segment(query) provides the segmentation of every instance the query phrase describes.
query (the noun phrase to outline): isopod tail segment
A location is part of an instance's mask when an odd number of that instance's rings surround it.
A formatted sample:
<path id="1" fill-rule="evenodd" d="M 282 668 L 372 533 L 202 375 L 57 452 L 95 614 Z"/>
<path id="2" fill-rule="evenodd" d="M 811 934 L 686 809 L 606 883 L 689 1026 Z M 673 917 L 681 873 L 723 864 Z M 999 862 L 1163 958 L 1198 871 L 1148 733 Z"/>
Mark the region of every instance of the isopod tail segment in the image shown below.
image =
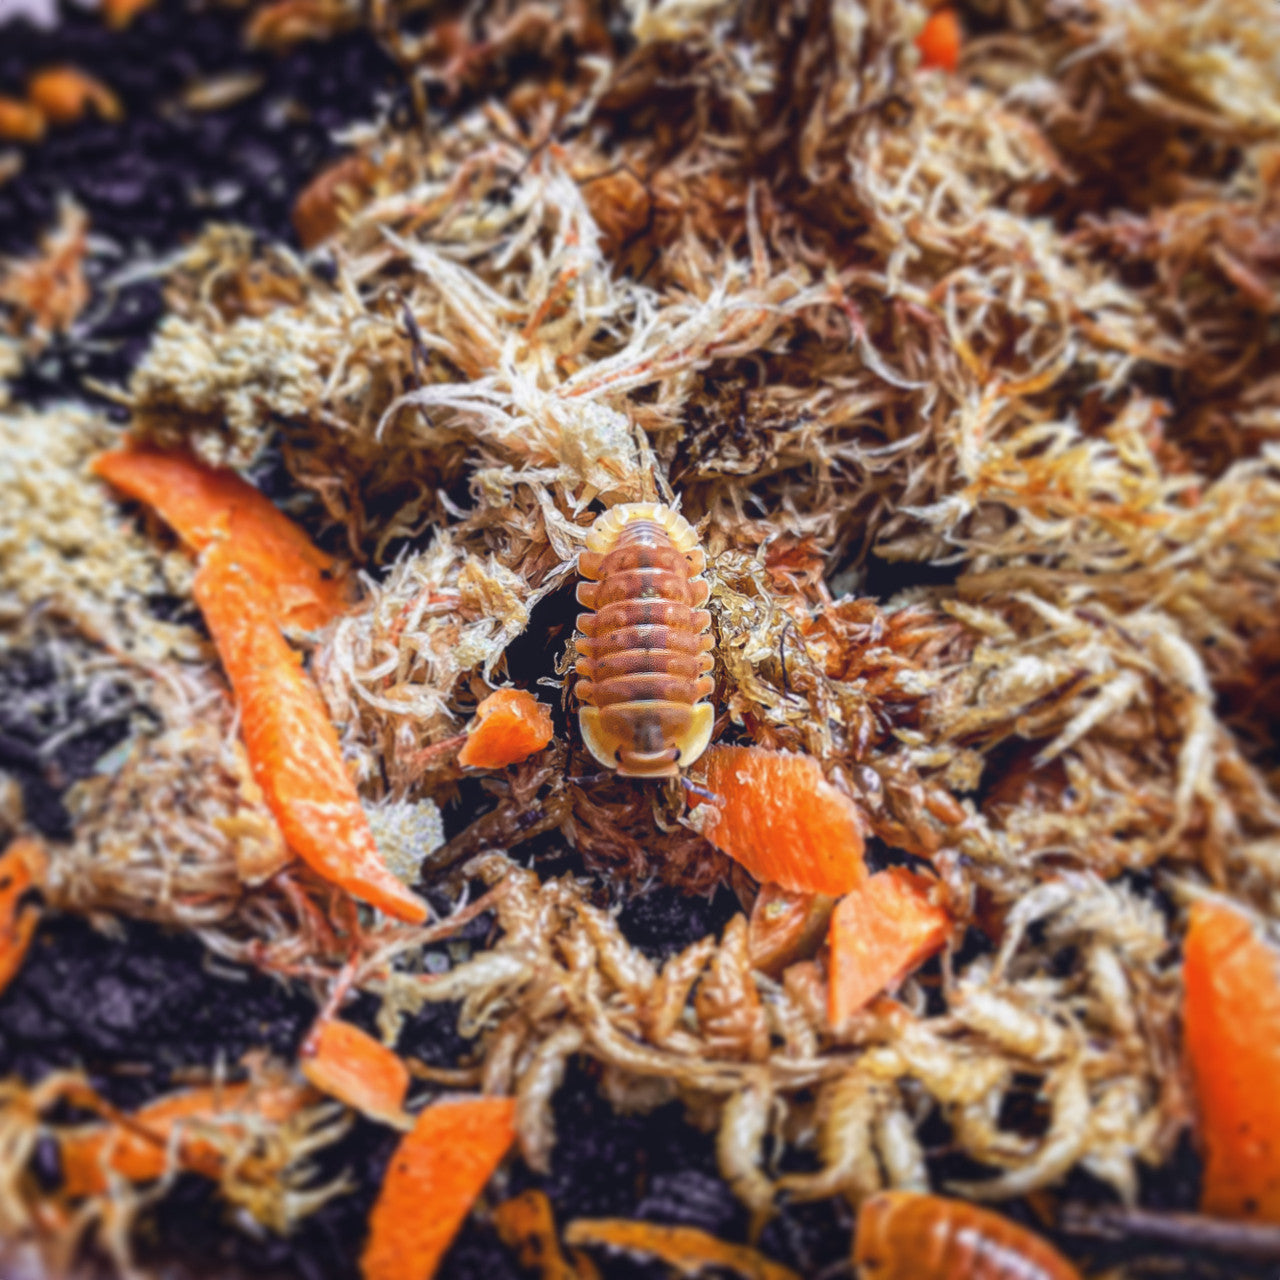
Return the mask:
<path id="1" fill-rule="evenodd" d="M 594 759 L 620 776 L 642 778 L 676 777 L 706 751 L 714 727 L 714 706 L 702 700 L 713 692 L 711 618 L 705 607 L 711 590 L 702 575 L 707 563 L 691 525 L 675 511 L 657 502 L 616 505 L 598 518 L 588 534 L 586 549 L 579 554 L 577 600 L 592 612 L 578 615 L 576 694 L 580 702 L 579 723 L 584 742 Z"/>

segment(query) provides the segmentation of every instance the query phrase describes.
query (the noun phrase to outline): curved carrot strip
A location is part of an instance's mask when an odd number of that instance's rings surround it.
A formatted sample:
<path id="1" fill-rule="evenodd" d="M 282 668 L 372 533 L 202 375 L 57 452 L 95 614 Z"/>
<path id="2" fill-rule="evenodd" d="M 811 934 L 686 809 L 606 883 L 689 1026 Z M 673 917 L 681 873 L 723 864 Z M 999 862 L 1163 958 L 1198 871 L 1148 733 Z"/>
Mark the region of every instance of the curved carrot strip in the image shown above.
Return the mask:
<path id="1" fill-rule="evenodd" d="M 300 1061 L 301 1070 L 313 1086 L 376 1121 L 396 1127 L 408 1127 L 408 1118 L 403 1108 L 409 1082 L 409 1072 L 403 1061 L 391 1050 L 356 1026 L 339 1020 L 324 1020 L 304 1048 Z"/>
<path id="2" fill-rule="evenodd" d="M 800 1280 L 792 1269 L 769 1259 L 753 1248 L 726 1242 L 700 1229 L 684 1226 L 667 1226 L 643 1221 L 623 1219 L 577 1219 L 565 1228 L 565 1243 L 571 1246 L 600 1246 L 659 1259 L 681 1276 L 698 1276 L 711 1269 L 730 1272 L 747 1280 Z"/>
<path id="3" fill-rule="evenodd" d="M 240 706 L 242 735 L 254 775 L 289 847 L 318 875 L 391 916 L 418 924 L 427 917 L 427 905 L 395 877 L 382 861 L 355 786 L 344 766 L 339 741 L 319 693 L 279 631 L 263 592 L 252 575 L 241 567 L 234 544 L 223 541 L 211 545 L 195 578 L 193 593 L 207 623 Z"/>
<path id="4" fill-rule="evenodd" d="M 546 746 L 553 734 L 550 709 L 524 690 L 502 688 L 487 696 L 478 705 L 465 742 L 458 756 L 459 765 L 495 769 L 519 762 Z"/>
<path id="5" fill-rule="evenodd" d="M 222 1155 L 209 1130 L 218 1129 L 233 1137 L 249 1114 L 272 1123 L 281 1124 L 315 1099 L 309 1087 L 286 1083 L 270 1086 L 243 1084 L 204 1086 L 178 1091 L 155 1100 L 132 1115 L 136 1129 L 113 1123 L 97 1123 L 63 1132 L 59 1145 L 63 1192 L 70 1197 L 97 1195 L 108 1190 L 107 1168 L 134 1184 L 162 1177 L 168 1166 L 168 1147 L 175 1125 L 184 1125 L 176 1159 L 181 1168 L 216 1180 L 221 1173 Z"/>
<path id="6" fill-rule="evenodd" d="M 280 625 L 317 629 L 342 612 L 345 606 L 343 583 L 335 575 L 335 562 L 268 499 L 233 470 L 210 468 L 186 453 L 133 443 L 97 456 L 91 470 L 130 497 L 153 508 L 193 552 L 203 551 L 215 540 L 226 539 L 235 544 L 237 561 L 260 583 L 272 603 L 272 610 Z"/>
<path id="7" fill-rule="evenodd" d="M 705 803 L 701 834 L 763 882 L 773 882 L 794 893 L 845 894 L 866 878 L 861 824 L 853 802 L 826 779 L 816 760 L 809 756 L 745 746 L 713 746 L 706 751 L 704 785 L 724 801 Z"/>
<path id="8" fill-rule="evenodd" d="M 507 1098 L 475 1097 L 439 1101 L 422 1112 L 395 1152 L 370 1217 L 370 1233 L 360 1262 L 363 1280 L 430 1280 L 475 1201 L 515 1138 L 515 1100 Z"/>
<path id="9" fill-rule="evenodd" d="M 930 880 L 900 866 L 873 875 L 838 903 L 831 918 L 828 1003 L 829 1022 L 834 1029 L 840 1029 L 850 1017 L 888 987 L 894 985 L 945 944 L 952 928 L 949 913 L 930 899 Z"/>
<path id="10" fill-rule="evenodd" d="M 1280 1223 L 1280 1000 L 1280 953 L 1259 936 L 1250 917 L 1221 901 L 1206 899 L 1193 905 L 1184 946 L 1184 1035 L 1199 1115 L 1199 1134 L 1205 1157 L 1201 1207 L 1205 1213 Z"/>
<path id="11" fill-rule="evenodd" d="M 43 883 L 47 856 L 42 845 L 31 837 L 19 837 L 11 843 L 0 858 L 0 994 L 4 991 L 22 965 L 41 915 L 39 906 L 22 901 L 26 894 Z"/>

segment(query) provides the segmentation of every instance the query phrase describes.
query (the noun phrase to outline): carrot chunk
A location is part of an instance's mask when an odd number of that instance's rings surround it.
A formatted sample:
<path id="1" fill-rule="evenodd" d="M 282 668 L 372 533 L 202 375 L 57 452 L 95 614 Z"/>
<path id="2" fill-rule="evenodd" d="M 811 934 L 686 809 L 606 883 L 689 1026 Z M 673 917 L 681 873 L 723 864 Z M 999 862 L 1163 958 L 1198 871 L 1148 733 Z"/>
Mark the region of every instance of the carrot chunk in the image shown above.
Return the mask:
<path id="1" fill-rule="evenodd" d="M 439 1101 L 423 1111 L 396 1150 L 369 1218 L 370 1233 L 360 1262 L 363 1280 L 430 1280 L 461 1225 L 515 1137 L 515 1100 L 507 1098 L 472 1097 Z"/>
<path id="2" fill-rule="evenodd" d="M 33 74 L 28 83 L 28 100 L 41 110 L 48 121 L 62 125 L 76 123 L 91 112 L 112 123 L 123 118 L 123 110 L 117 96 L 97 79 L 72 66 L 57 66 L 47 68 Z"/>
<path id="3" fill-rule="evenodd" d="M 344 766 L 339 741 L 319 693 L 279 631 L 267 598 L 252 574 L 241 567 L 237 549 L 228 541 L 211 545 L 195 578 L 193 593 L 207 623 L 240 706 L 242 734 L 253 773 L 289 847 L 318 875 L 391 916 L 415 923 L 426 919 L 427 905 L 395 877 L 382 861 L 355 787 Z"/>
<path id="4" fill-rule="evenodd" d="M 41 914 L 39 906 L 25 900 L 26 893 L 42 884 L 46 865 L 46 855 L 43 847 L 36 839 L 20 837 L 11 843 L 0 858 L 0 994 L 4 991 L 22 966 Z"/>
<path id="5" fill-rule="evenodd" d="M 921 56 L 921 68 L 939 68 L 953 73 L 959 65 L 963 36 L 962 26 L 954 8 L 944 7 L 933 12 L 916 38 L 915 42 Z"/>
<path id="6" fill-rule="evenodd" d="M 272 601 L 272 611 L 281 625 L 310 629 L 322 627 L 345 608 L 343 583 L 334 575 L 335 562 L 269 500 L 234 471 L 209 467 L 184 452 L 132 443 L 99 455 L 91 465 L 94 472 L 130 497 L 152 507 L 192 551 L 201 552 L 216 540 L 228 540 L 235 546 L 237 562 L 258 581 Z"/>
<path id="7" fill-rule="evenodd" d="M 391 1050 L 357 1027 L 344 1021 L 327 1019 L 321 1022 L 304 1048 L 300 1063 L 303 1074 L 318 1089 L 376 1121 L 396 1127 L 408 1127 L 408 1118 L 403 1108 L 409 1082 L 409 1072 L 403 1061 Z"/>
<path id="8" fill-rule="evenodd" d="M 775 976 L 793 962 L 813 955 L 827 931 L 834 904 L 830 895 L 789 892 L 774 884 L 765 884 L 761 889 L 753 906 L 749 922 L 748 943 L 752 967 Z"/>
<path id="9" fill-rule="evenodd" d="M 564 1241 L 571 1246 L 600 1246 L 632 1254 L 657 1258 L 681 1276 L 698 1276 L 709 1270 L 732 1273 L 747 1280 L 800 1280 L 793 1270 L 768 1258 L 753 1248 L 724 1241 L 700 1229 L 686 1226 L 667 1226 L 644 1221 L 621 1219 L 579 1219 L 567 1225 Z"/>
<path id="10" fill-rule="evenodd" d="M 894 985 L 945 944 L 952 925 L 947 911 L 930 900 L 928 879 L 899 866 L 874 874 L 839 902 L 831 919 L 830 936 L 828 1013 L 831 1026 L 837 1030 L 881 992 Z"/>
<path id="11" fill-rule="evenodd" d="M 702 835 L 763 882 L 774 882 L 792 893 L 845 894 L 866 878 L 861 825 L 854 803 L 826 779 L 816 760 L 808 756 L 754 747 L 712 746 L 705 755 L 705 786 L 723 799 L 723 804 L 703 802 Z"/>
<path id="12" fill-rule="evenodd" d="M 1191 1070 L 1199 1118 L 1199 1135 L 1205 1158 L 1202 1204 L 1204 1213 L 1280 1223 L 1280 991 L 1280 954 L 1259 935 L 1247 915 L 1220 901 L 1202 900 L 1192 907 L 1183 960 L 1185 1049 Z"/>
<path id="13" fill-rule="evenodd" d="M 521 761 L 547 745 L 553 733 L 549 708 L 526 691 L 515 689 L 500 689 L 484 698 L 478 706 L 465 743 L 458 756 L 460 765 L 491 769 L 497 769 Z"/>
<path id="14" fill-rule="evenodd" d="M 130 1182 L 139 1183 L 162 1177 L 168 1167 L 170 1144 L 175 1128 L 182 1126 L 175 1159 L 181 1168 L 216 1180 L 222 1169 L 222 1148 L 244 1133 L 251 1117 L 273 1124 L 283 1123 L 315 1099 L 309 1087 L 284 1082 L 267 1086 L 243 1084 L 194 1087 L 163 1096 L 131 1115 L 129 1126 L 117 1123 L 95 1123 L 73 1129 L 61 1135 L 59 1150 L 64 1194 L 74 1197 L 102 1194 L 108 1187 L 108 1169 Z"/>

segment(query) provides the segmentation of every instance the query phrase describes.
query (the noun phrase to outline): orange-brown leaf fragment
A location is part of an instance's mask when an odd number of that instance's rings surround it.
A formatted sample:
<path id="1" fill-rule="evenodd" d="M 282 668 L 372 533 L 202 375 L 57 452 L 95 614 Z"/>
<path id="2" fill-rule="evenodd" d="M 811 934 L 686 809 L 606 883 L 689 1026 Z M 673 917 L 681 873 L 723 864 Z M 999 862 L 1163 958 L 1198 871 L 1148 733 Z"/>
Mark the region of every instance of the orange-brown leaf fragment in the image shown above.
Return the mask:
<path id="1" fill-rule="evenodd" d="M 282 1124 L 315 1099 L 310 1087 L 284 1082 L 270 1085 L 235 1084 L 184 1089 L 154 1100 L 129 1117 L 130 1124 L 96 1123 L 76 1128 L 61 1135 L 59 1147 L 63 1191 L 70 1198 L 101 1194 L 108 1189 L 108 1169 L 132 1183 L 141 1183 L 161 1177 L 168 1167 L 168 1150 L 175 1128 L 182 1126 L 177 1149 L 177 1164 L 181 1168 L 216 1180 L 222 1169 L 221 1139 L 231 1143 L 243 1130 L 250 1115 L 272 1124 Z"/>
<path id="2" fill-rule="evenodd" d="M 1280 1223 L 1280 993 L 1280 954 L 1260 936 L 1249 916 L 1223 902 L 1206 899 L 1192 906 L 1183 959 L 1185 1049 L 1191 1068 L 1205 1165 L 1201 1208 L 1206 1213 Z"/>
<path id="3" fill-rule="evenodd" d="M 747 1280 L 799 1280 L 797 1274 L 788 1267 L 771 1260 L 753 1248 L 724 1241 L 700 1229 L 683 1226 L 668 1226 L 627 1219 L 577 1219 L 565 1228 L 565 1242 L 572 1246 L 598 1246 L 659 1259 L 681 1276 L 693 1277 L 709 1271 L 730 1272 Z"/>
<path id="4" fill-rule="evenodd" d="M 897 983 L 946 943 L 952 925 L 948 912 L 930 899 L 930 880 L 899 866 L 874 874 L 839 902 L 832 916 L 830 934 L 828 1013 L 831 1027 L 842 1028 L 850 1016 L 865 1007 L 878 994 Z"/>
<path id="5" fill-rule="evenodd" d="M 742 746 L 713 746 L 706 752 L 703 784 L 724 802 L 703 802 L 701 834 L 763 882 L 773 882 L 792 892 L 842 895 L 866 879 L 861 822 L 853 802 L 825 778 L 817 761 L 806 755 Z"/>
<path id="6" fill-rule="evenodd" d="M 362 153 L 356 152 L 341 158 L 320 171 L 305 187 L 295 202 L 291 220 L 303 248 L 309 250 L 326 240 L 342 227 L 344 216 L 355 210 L 372 193 L 376 170 L 372 161 Z"/>
<path id="7" fill-rule="evenodd" d="M 584 1258 L 585 1267 L 573 1264 L 566 1259 L 558 1241 L 553 1211 L 546 1193 L 540 1190 L 529 1190 L 503 1202 L 493 1210 L 493 1223 L 503 1244 L 516 1253 L 519 1265 L 527 1270 L 536 1272 L 541 1280 L 583 1280 L 585 1275 L 595 1273 L 590 1263 Z"/>
<path id="8" fill-rule="evenodd" d="M 117 96 L 100 81 L 75 67 L 55 66 L 46 68 L 32 75 L 28 83 L 28 100 L 42 111 L 47 120 L 55 124 L 65 125 L 77 122 L 92 112 L 107 121 L 115 122 L 122 118 L 123 110 Z"/>
<path id="9" fill-rule="evenodd" d="M 953 73 L 959 64 L 963 38 L 963 33 L 956 9 L 944 7 L 933 12 L 916 38 L 915 42 L 921 56 L 920 67 L 925 68 L 939 68 Z"/>
<path id="10" fill-rule="evenodd" d="M 312 543 L 308 535 L 235 471 L 208 467 L 185 452 L 132 443 L 96 457 L 92 471 L 132 498 L 153 508 L 192 551 L 201 552 L 216 540 L 225 539 L 234 544 L 236 560 L 266 591 L 279 624 L 313 630 L 324 625 L 345 608 L 343 584 L 335 575 L 335 561 Z"/>
<path id="11" fill-rule="evenodd" d="M 362 1280 L 430 1280 L 475 1201 L 515 1138 L 515 1100 L 510 1098 L 470 1097 L 442 1100 L 425 1109 L 396 1149 L 371 1214 L 369 1235 L 361 1260 Z"/>
<path id="12" fill-rule="evenodd" d="M 4 991 L 22 965 L 41 914 L 38 906 L 26 899 L 26 895 L 43 883 L 47 856 L 41 842 L 29 837 L 19 837 L 10 844 L 0 858 L 0 994 Z"/>
<path id="13" fill-rule="evenodd" d="M 792 892 L 773 884 L 764 884 L 752 908 L 748 932 L 748 943 L 752 967 L 774 977 L 793 962 L 811 957 L 827 933 L 834 903 L 830 895 Z"/>
<path id="14" fill-rule="evenodd" d="M 236 545 L 223 540 L 209 547 L 194 580 L 193 594 L 205 618 L 240 707 L 242 735 L 253 773 L 289 847 L 318 875 L 391 916 L 418 924 L 427 916 L 427 905 L 395 877 L 382 860 L 356 789 L 345 768 L 338 739 L 319 692 L 280 633 L 270 603 L 254 576 L 240 565 Z"/>
<path id="15" fill-rule="evenodd" d="M 396 1127 L 408 1127 L 408 1118 L 403 1108 L 409 1082 L 408 1067 L 394 1052 L 353 1024 L 339 1020 L 324 1019 L 308 1039 L 300 1057 L 300 1067 L 306 1078 L 320 1091 L 339 1100 L 373 1120 Z"/>
<path id="16" fill-rule="evenodd" d="M 498 769 L 521 761 L 547 745 L 553 733 L 549 708 L 523 689 L 499 689 L 480 702 L 470 726 L 467 739 L 457 757 L 460 765 L 487 769 Z"/>

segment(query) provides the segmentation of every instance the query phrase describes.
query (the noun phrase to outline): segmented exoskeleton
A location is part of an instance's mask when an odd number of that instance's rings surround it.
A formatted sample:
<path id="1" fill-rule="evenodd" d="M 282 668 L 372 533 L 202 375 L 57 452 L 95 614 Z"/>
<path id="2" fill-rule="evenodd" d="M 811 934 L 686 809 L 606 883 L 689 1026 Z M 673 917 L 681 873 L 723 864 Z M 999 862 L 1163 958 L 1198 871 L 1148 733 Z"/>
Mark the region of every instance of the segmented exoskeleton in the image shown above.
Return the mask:
<path id="1" fill-rule="evenodd" d="M 635 503 L 616 506 L 598 518 L 587 536 L 587 549 L 578 556 L 578 572 L 586 580 L 577 586 L 578 603 L 596 612 L 579 615 L 576 641 L 580 729 L 594 759 L 624 776 L 649 778 L 674 776 L 700 756 L 710 742 L 715 708 L 701 700 L 713 691 L 710 616 L 705 609 L 710 587 L 701 576 L 707 562 L 693 529 L 681 515 L 660 503 Z"/>
<path id="2" fill-rule="evenodd" d="M 864 1201 L 859 1212 L 854 1254 L 860 1280 L 1080 1280 L 1079 1271 L 1046 1242 L 1027 1229 L 993 1211 L 967 1202 L 934 1195 L 898 1191 L 880 1193 Z"/>

